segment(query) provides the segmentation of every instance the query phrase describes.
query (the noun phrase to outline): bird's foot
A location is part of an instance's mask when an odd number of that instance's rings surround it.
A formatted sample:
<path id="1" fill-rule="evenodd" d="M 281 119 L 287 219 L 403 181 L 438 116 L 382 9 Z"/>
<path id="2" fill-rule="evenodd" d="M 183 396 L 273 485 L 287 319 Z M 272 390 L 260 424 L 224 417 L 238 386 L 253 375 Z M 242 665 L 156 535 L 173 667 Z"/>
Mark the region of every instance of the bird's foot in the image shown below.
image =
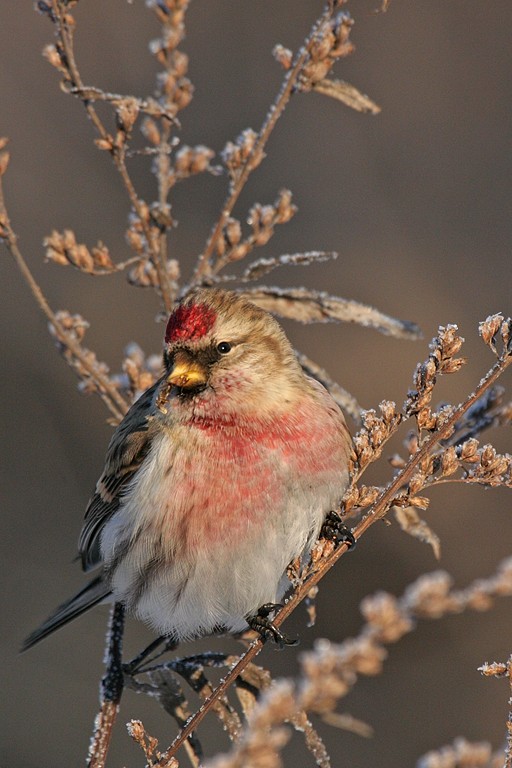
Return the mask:
<path id="1" fill-rule="evenodd" d="M 333 542 L 336 547 L 342 544 L 346 544 L 349 549 L 355 548 L 356 540 L 351 530 L 343 523 L 342 519 L 338 513 L 334 511 L 330 511 L 327 515 L 322 526 L 320 533 L 320 537 Z"/>
<path id="2" fill-rule="evenodd" d="M 274 613 L 283 607 L 282 604 L 266 603 L 259 608 L 256 614 L 247 618 L 247 622 L 252 630 L 258 632 L 262 640 L 265 641 L 270 639 L 274 641 L 279 648 L 283 649 L 285 645 L 295 646 L 299 643 L 298 639 L 292 640 L 277 627 L 274 624 L 269 617 L 270 613 Z"/>
<path id="3" fill-rule="evenodd" d="M 171 638 L 164 636 L 160 636 L 141 651 L 131 661 L 123 663 L 123 671 L 127 676 L 132 676 L 140 672 L 144 665 L 152 663 L 168 651 L 174 650 L 178 647 L 178 643 Z M 159 652 L 155 653 L 159 647 Z"/>

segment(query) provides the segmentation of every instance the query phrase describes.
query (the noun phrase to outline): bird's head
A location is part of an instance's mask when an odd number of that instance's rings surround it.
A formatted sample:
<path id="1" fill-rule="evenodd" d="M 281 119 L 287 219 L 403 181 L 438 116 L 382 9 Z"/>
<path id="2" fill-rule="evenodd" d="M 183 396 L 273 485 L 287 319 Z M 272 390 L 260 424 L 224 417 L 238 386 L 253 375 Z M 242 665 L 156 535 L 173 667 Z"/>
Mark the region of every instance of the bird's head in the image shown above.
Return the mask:
<path id="1" fill-rule="evenodd" d="M 171 314 L 166 327 L 164 350 L 165 373 L 158 403 L 165 405 L 169 397 L 176 396 L 182 399 L 202 398 L 224 403 L 227 410 L 254 407 L 255 397 L 263 408 L 274 408 L 293 400 L 304 381 L 303 375 L 289 342 L 280 326 L 270 314 L 235 293 L 217 289 L 199 289 L 190 293 Z"/>

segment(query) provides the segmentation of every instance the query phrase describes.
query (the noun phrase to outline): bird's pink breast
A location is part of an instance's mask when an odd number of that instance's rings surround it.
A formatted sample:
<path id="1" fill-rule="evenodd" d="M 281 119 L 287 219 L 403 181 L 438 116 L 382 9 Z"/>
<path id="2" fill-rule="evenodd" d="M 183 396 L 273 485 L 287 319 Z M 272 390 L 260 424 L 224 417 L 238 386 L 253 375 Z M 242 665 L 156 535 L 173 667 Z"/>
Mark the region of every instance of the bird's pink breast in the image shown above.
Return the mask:
<path id="1" fill-rule="evenodd" d="M 235 546 L 239 537 L 259 536 L 271 517 L 279 516 L 292 498 L 297 497 L 297 503 L 328 483 L 332 485 L 337 475 L 342 476 L 343 448 L 340 425 L 336 414 L 317 407 L 310 414 L 311 406 L 307 404 L 289 414 L 278 414 L 274 420 L 231 423 L 225 420 L 201 419 L 193 424 L 187 449 L 176 453 L 173 461 L 172 482 L 169 486 L 169 533 L 180 542 L 179 550 L 192 552 L 231 544 Z"/>

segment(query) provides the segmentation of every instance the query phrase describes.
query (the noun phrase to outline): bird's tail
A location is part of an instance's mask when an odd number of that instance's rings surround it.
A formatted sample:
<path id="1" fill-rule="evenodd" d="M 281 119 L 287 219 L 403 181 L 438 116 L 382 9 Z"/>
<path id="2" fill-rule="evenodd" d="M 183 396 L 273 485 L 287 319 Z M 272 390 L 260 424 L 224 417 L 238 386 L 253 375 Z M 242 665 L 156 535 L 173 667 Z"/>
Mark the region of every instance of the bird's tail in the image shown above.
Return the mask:
<path id="1" fill-rule="evenodd" d="M 82 614 L 90 608 L 107 598 L 110 593 L 110 589 L 103 579 L 101 575 L 95 578 L 78 593 L 58 607 L 54 613 L 38 628 L 31 633 L 22 643 L 21 651 L 25 651 L 33 646 L 64 625 Z"/>

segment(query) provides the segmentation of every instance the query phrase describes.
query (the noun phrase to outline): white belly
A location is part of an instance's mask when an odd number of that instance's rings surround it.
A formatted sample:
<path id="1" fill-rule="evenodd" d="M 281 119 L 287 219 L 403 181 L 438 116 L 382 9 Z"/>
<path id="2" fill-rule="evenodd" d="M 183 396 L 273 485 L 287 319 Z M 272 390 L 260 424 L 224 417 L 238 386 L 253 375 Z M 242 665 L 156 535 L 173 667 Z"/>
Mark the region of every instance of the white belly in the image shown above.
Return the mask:
<path id="1" fill-rule="evenodd" d="M 289 585 L 285 572 L 287 565 L 316 539 L 326 513 L 338 502 L 346 482 L 339 457 L 333 457 L 340 467 L 340 473 L 333 474 L 331 457 L 326 457 L 325 472 L 320 471 L 314 483 L 294 466 L 294 454 L 285 458 L 267 446 L 238 444 L 221 450 L 203 432 L 194 433 L 195 444 L 191 446 L 189 429 L 184 443 L 178 439 L 171 442 L 165 434 L 155 439 L 152 450 L 135 478 L 122 506 L 105 526 L 101 541 L 102 554 L 106 568 L 110 567 L 114 597 L 157 631 L 180 640 L 211 633 L 221 627 L 236 632 L 247 627 L 246 618 L 266 602 L 279 602 Z"/>

